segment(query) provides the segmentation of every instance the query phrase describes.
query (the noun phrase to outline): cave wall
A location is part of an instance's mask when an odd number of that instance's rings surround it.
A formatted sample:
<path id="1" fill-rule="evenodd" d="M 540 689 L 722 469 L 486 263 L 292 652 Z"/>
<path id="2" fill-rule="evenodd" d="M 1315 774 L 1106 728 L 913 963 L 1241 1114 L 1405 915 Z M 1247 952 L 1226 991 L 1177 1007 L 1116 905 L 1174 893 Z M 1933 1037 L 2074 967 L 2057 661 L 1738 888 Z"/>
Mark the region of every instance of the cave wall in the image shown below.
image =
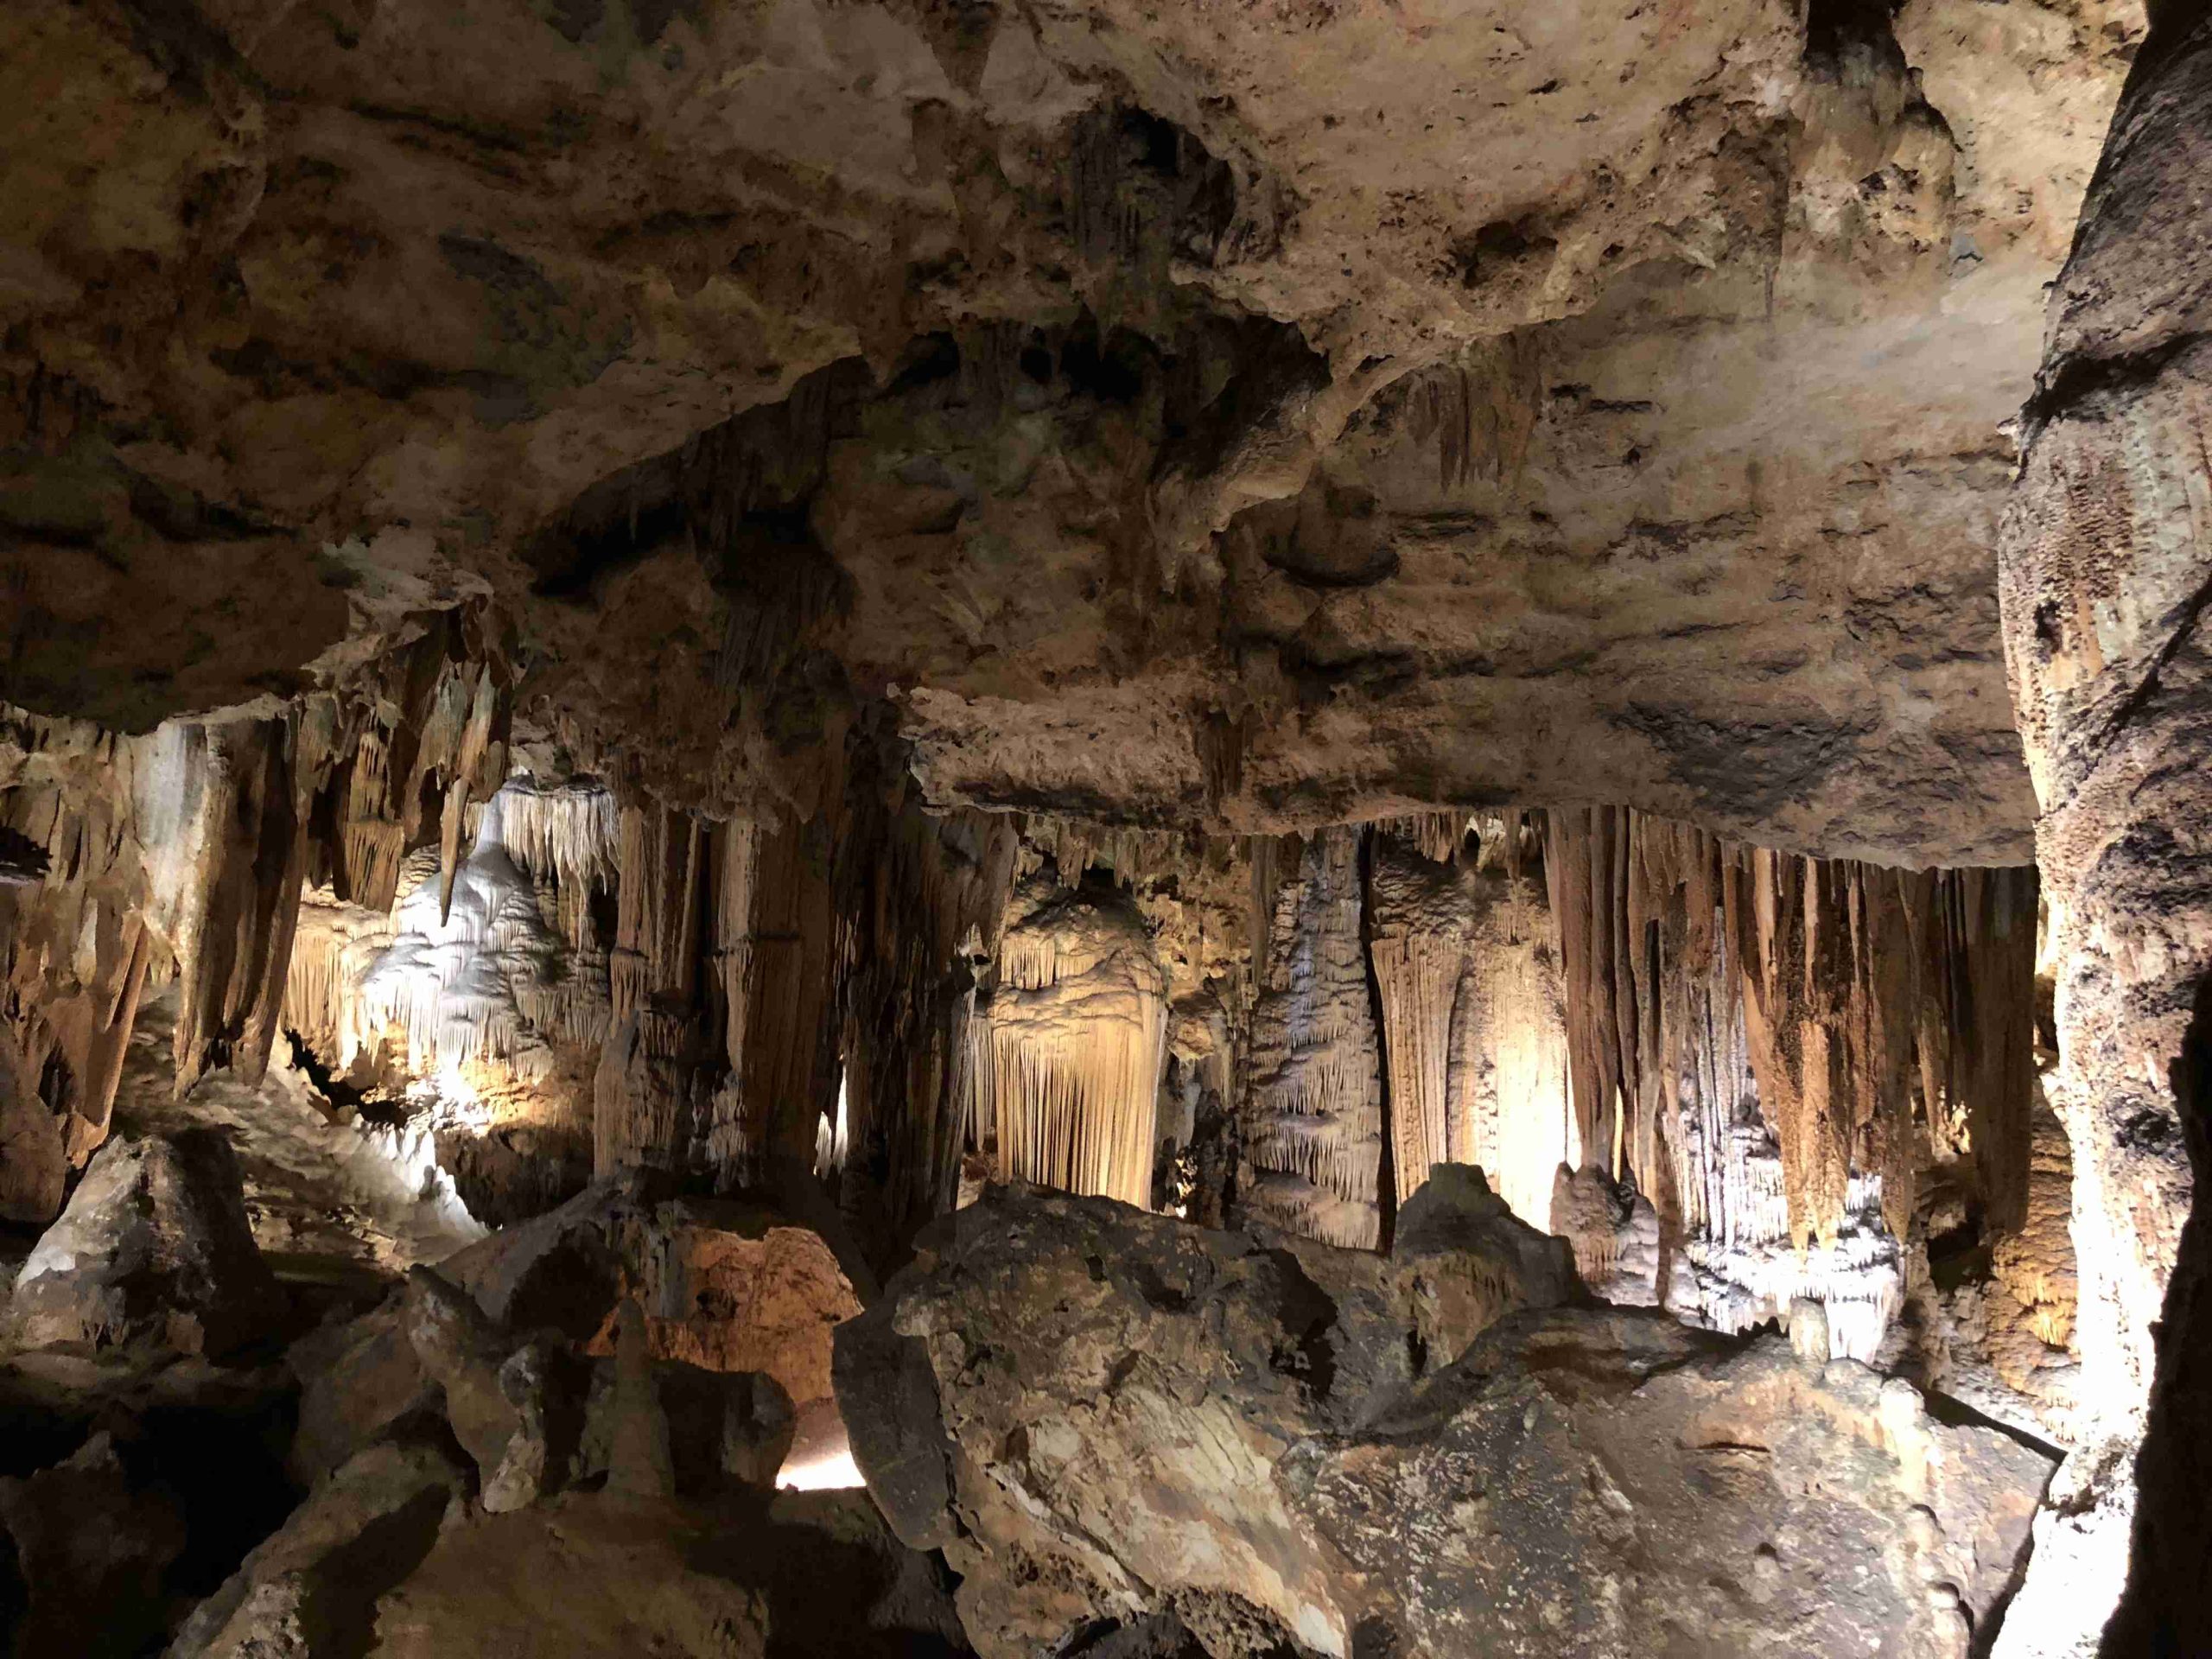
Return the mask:
<path id="1" fill-rule="evenodd" d="M 2212 307 L 2203 261 L 2202 170 L 2212 121 L 2212 29 L 2196 7 L 2176 6 L 2145 47 L 2113 124 L 2066 270 L 2050 298 L 2043 368 L 2024 417 L 2024 455 L 2003 544 L 2001 581 L 2007 655 L 2024 741 L 2041 807 L 2037 848 L 2056 933 L 2057 1107 L 2074 1147 L 2073 1226 L 2079 1255 L 2083 1391 L 2093 1426 L 2055 1484 L 2027 1584 L 2003 1643 L 2005 1654 L 2093 1653 L 2123 1581 L 2126 1592 L 2101 1652 L 2188 1652 L 2206 1642 L 2203 1427 L 2208 1391 L 2198 1179 L 2204 1155 L 2206 988 L 2212 969 L 2212 826 L 2201 779 L 2212 727 L 2212 663 L 2203 627 L 2208 594 L 2205 328 Z"/>

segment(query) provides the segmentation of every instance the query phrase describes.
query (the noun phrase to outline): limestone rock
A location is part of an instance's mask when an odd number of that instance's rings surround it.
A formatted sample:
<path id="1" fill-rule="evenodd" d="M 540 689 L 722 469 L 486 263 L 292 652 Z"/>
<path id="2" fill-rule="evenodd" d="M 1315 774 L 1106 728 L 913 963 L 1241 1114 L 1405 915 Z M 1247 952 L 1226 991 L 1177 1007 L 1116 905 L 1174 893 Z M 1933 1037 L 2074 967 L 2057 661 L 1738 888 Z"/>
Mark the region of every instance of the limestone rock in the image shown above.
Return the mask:
<path id="1" fill-rule="evenodd" d="M 0 1218 L 16 1222 L 44 1224 L 56 1216 L 62 1206 L 69 1166 L 60 1121 L 37 1093 L 35 1078 L 10 1033 L 0 1029 Z"/>
<path id="2" fill-rule="evenodd" d="M 410 1335 L 410 1320 L 403 1297 L 396 1294 L 380 1306 L 351 1322 L 327 1326 L 295 1343 L 286 1360 L 301 1383 L 299 1420 L 290 1453 L 291 1470 L 302 1484 L 310 1484 L 382 1439 L 388 1430 L 414 1412 L 439 1409 L 437 1386 L 425 1372 Z"/>
<path id="3" fill-rule="evenodd" d="M 764 1599 L 756 1589 L 693 1564 L 715 1538 L 715 1516 L 686 1510 L 666 1500 L 608 1497 L 571 1496 L 544 1507 L 472 1519 L 442 1532 L 417 1566 L 375 1604 L 373 1632 L 364 1650 L 374 1659 L 438 1659 L 457 1653 L 544 1655 L 550 1659 L 593 1659 L 615 1652 L 664 1655 L 671 1659 L 765 1659 L 768 1630 Z"/>
<path id="4" fill-rule="evenodd" d="M 1659 1303 L 1660 1225 L 1655 1206 L 1638 1192 L 1616 1185 L 1600 1168 L 1572 1169 L 1562 1164 L 1556 1173 L 1551 1205 L 1550 1230 L 1571 1242 L 1580 1280 L 1599 1299 L 1623 1306 L 1656 1306 Z"/>
<path id="5" fill-rule="evenodd" d="M 9 1319 L 26 1347 L 71 1343 L 105 1346 L 149 1343 L 192 1353 L 224 1353 L 261 1333 L 281 1314 L 283 1301 L 273 1275 L 256 1249 L 244 1208 L 236 1161 L 225 1141 L 210 1131 L 188 1131 L 170 1136 L 110 1142 L 94 1159 L 60 1219 L 46 1231 L 18 1274 Z"/>
<path id="6" fill-rule="evenodd" d="M 1295 1643 L 1314 1653 L 1612 1655 L 1672 1633 L 1726 1652 L 1783 1639 L 1818 1652 L 1951 1652 L 1960 1621 L 1994 1607 L 2020 1554 L 2049 1459 L 1994 1431 L 1938 1423 L 1913 1389 L 1850 1364 L 1808 1373 L 1777 1339 L 1744 1342 L 1691 1330 L 1656 1312 L 1525 1306 L 1487 1325 L 1457 1359 L 1415 1377 L 1405 1357 L 1415 1332 L 1374 1257 L 1313 1244 L 1278 1249 L 1095 1201 L 996 1192 L 926 1233 L 915 1262 L 841 1338 L 840 1391 L 857 1459 L 904 1537 L 943 1541 L 969 1636 L 986 1659 L 1024 1654 L 1106 1624 L 1174 1616 L 1216 1659 Z M 1427 1183 L 1459 1223 L 1491 1217 L 1470 1175 Z M 945 1496 L 939 1522 L 923 1513 L 939 1470 Z M 1565 1283 L 1564 1246 L 1552 1243 L 1549 1271 Z"/>
<path id="7" fill-rule="evenodd" d="M 221 1588 L 194 1611 L 168 1649 L 168 1659 L 263 1659 L 270 1654 L 311 1659 L 360 1652 L 371 1629 L 377 1595 L 410 1572 L 434 1544 L 449 1503 L 461 1488 L 461 1474 L 433 1446 L 385 1445 L 372 1447 L 346 1462 L 252 1553 Z"/>
<path id="8" fill-rule="evenodd" d="M 764 1372 L 775 1377 L 798 1407 L 830 1397 L 830 1332 L 861 1307 L 855 1285 L 873 1286 L 864 1266 L 810 1224 L 798 1224 L 781 1210 L 748 1202 L 690 1199 L 652 1201 L 635 1181 L 597 1186 L 550 1214 L 505 1230 L 442 1263 L 441 1270 L 470 1292 L 490 1317 L 518 1331 L 550 1325 L 589 1344 L 596 1354 L 613 1352 L 616 1311 L 626 1297 L 639 1300 L 651 1354 L 715 1370 Z"/>
<path id="9" fill-rule="evenodd" d="M 1578 1288 L 1570 1252 L 1563 1240 L 1541 1233 L 1514 1216 L 1503 1199 L 1491 1192 L 1480 1170 L 1468 1166 L 1437 1163 L 1401 1211 L 1390 1254 L 1415 1340 L 1428 1367 L 1440 1368 L 1457 1359 L 1485 1328 L 1507 1313 L 1525 1307 L 1551 1307 L 1575 1300 Z"/>
<path id="10" fill-rule="evenodd" d="M 403 1313 L 407 1338 L 424 1376 L 441 1389 L 443 1412 L 455 1435 L 488 1482 L 505 1462 L 510 1443 L 524 1426 L 523 1407 L 510 1397 L 505 1370 L 512 1342 L 467 1295 L 432 1269 L 418 1268 L 409 1274 Z M 529 1373 L 518 1369 L 515 1382 L 524 1383 Z"/>
<path id="11" fill-rule="evenodd" d="M 65 1461 L 26 1478 L 0 1479 L 0 1522 L 14 1548 L 14 1569 L 22 1579 L 28 1602 L 13 1630 L 13 1652 L 25 1659 L 43 1654 L 133 1651 L 162 1630 L 167 1611 L 161 1579 L 186 1543 L 185 1524 L 172 1502 L 158 1491 L 141 1491 L 129 1477 L 109 1433 L 102 1431 Z"/>

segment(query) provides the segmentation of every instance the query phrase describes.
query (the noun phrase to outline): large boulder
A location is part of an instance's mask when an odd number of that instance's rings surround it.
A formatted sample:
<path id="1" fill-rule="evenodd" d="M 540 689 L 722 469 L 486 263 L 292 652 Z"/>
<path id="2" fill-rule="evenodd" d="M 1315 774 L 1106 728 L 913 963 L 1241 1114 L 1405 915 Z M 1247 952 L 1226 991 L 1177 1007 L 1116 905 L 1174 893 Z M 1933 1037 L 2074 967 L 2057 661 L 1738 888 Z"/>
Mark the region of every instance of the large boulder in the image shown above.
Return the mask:
<path id="1" fill-rule="evenodd" d="M 1563 1305 L 1556 1255 L 1535 1252 L 1517 1284 L 1504 1276 L 1515 1240 L 1497 1236 L 1471 1182 L 1438 1196 L 1458 1216 L 1419 1218 L 1425 1273 L 1492 1306 L 1494 1323 L 1429 1326 L 1462 1351 L 1428 1353 L 1397 1262 L 1317 1246 L 1285 1247 L 1197 1228 L 1103 1201 L 998 1191 L 923 1234 L 915 1262 L 839 1339 L 838 1387 L 857 1462 L 905 1541 L 938 1545 L 957 1573 L 964 1626 L 984 1659 L 1009 1659 L 1167 1616 L 1215 1659 L 1295 1649 L 1322 1655 L 1609 1656 L 1632 1650 L 1959 1655 L 2003 1598 L 2050 1463 L 1997 1430 L 1938 1422 L 1914 1389 L 1849 1362 L 1804 1363 L 1777 1338 L 1746 1342 L 1691 1330 L 1658 1312 Z M 1463 1233 L 1478 1259 L 1452 1264 L 1442 1245 Z"/>
<path id="2" fill-rule="evenodd" d="M 311 1659 L 361 1653 L 372 1627 L 375 1598 L 414 1569 L 431 1549 L 453 1499 L 463 1489 L 461 1471 L 435 1446 L 383 1444 L 363 1452 L 338 1470 L 188 1618 L 168 1651 L 168 1659 Z"/>
<path id="3" fill-rule="evenodd" d="M 221 1354 L 268 1331 L 283 1313 L 284 1299 L 251 1237 L 237 1161 L 226 1141 L 212 1130 L 188 1130 L 173 1135 L 111 1141 L 97 1154 L 60 1217 L 41 1238 L 17 1274 L 8 1321 L 20 1345 L 164 1346 L 189 1353 Z"/>

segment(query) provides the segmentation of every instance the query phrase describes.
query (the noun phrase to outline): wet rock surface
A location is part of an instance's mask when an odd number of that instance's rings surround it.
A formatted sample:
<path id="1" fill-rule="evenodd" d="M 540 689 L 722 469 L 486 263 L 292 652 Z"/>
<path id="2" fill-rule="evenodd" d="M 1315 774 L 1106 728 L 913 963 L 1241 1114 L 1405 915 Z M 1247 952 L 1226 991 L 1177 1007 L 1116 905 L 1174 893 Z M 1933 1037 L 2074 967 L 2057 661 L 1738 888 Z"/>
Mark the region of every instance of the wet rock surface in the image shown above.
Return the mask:
<path id="1" fill-rule="evenodd" d="M 995 1192 L 925 1236 L 917 1261 L 839 1340 L 841 1395 L 858 1460 L 909 1543 L 938 1542 L 957 1573 L 967 1631 L 984 1655 L 1027 1653 L 1090 1630 L 1173 1616 L 1205 1652 L 1610 1654 L 1651 1643 L 1740 1652 L 1783 1638 L 1816 1652 L 1958 1653 L 2004 1604 L 2050 1459 L 1993 1428 L 1942 1422 L 1916 1390 L 1849 1362 L 1805 1361 L 1776 1337 L 1745 1342 L 1693 1331 L 1657 1313 L 1572 1306 L 1539 1274 L 1429 1348 L 1377 1259 L 1308 1244 L 1292 1253 L 1094 1201 Z"/>

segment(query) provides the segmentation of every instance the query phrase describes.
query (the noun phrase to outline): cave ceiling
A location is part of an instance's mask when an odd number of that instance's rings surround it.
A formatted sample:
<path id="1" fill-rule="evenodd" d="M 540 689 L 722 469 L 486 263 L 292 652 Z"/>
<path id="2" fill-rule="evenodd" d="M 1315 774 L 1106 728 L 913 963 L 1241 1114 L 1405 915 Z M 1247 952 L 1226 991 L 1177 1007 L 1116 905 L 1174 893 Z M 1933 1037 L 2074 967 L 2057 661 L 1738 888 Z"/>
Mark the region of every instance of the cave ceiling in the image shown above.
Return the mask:
<path id="1" fill-rule="evenodd" d="M 1545 6 L 1315 0 L 1154 7 L 1121 0 L 23 0 L 0 19 L 12 95 L 0 115 L 0 581 L 11 598 L 0 700 L 129 730 L 327 679 L 411 609 L 487 594 L 518 677 L 518 743 L 695 807 L 810 801 L 840 734 L 865 730 L 898 746 L 934 805 L 1050 806 L 1137 823 L 1272 831 L 1441 804 L 1621 803 L 1796 849 L 1911 865 L 2026 862 L 2034 810 L 1999 650 L 1993 550 L 2042 315 L 2143 21 L 2139 5 L 1834 0 Z"/>

